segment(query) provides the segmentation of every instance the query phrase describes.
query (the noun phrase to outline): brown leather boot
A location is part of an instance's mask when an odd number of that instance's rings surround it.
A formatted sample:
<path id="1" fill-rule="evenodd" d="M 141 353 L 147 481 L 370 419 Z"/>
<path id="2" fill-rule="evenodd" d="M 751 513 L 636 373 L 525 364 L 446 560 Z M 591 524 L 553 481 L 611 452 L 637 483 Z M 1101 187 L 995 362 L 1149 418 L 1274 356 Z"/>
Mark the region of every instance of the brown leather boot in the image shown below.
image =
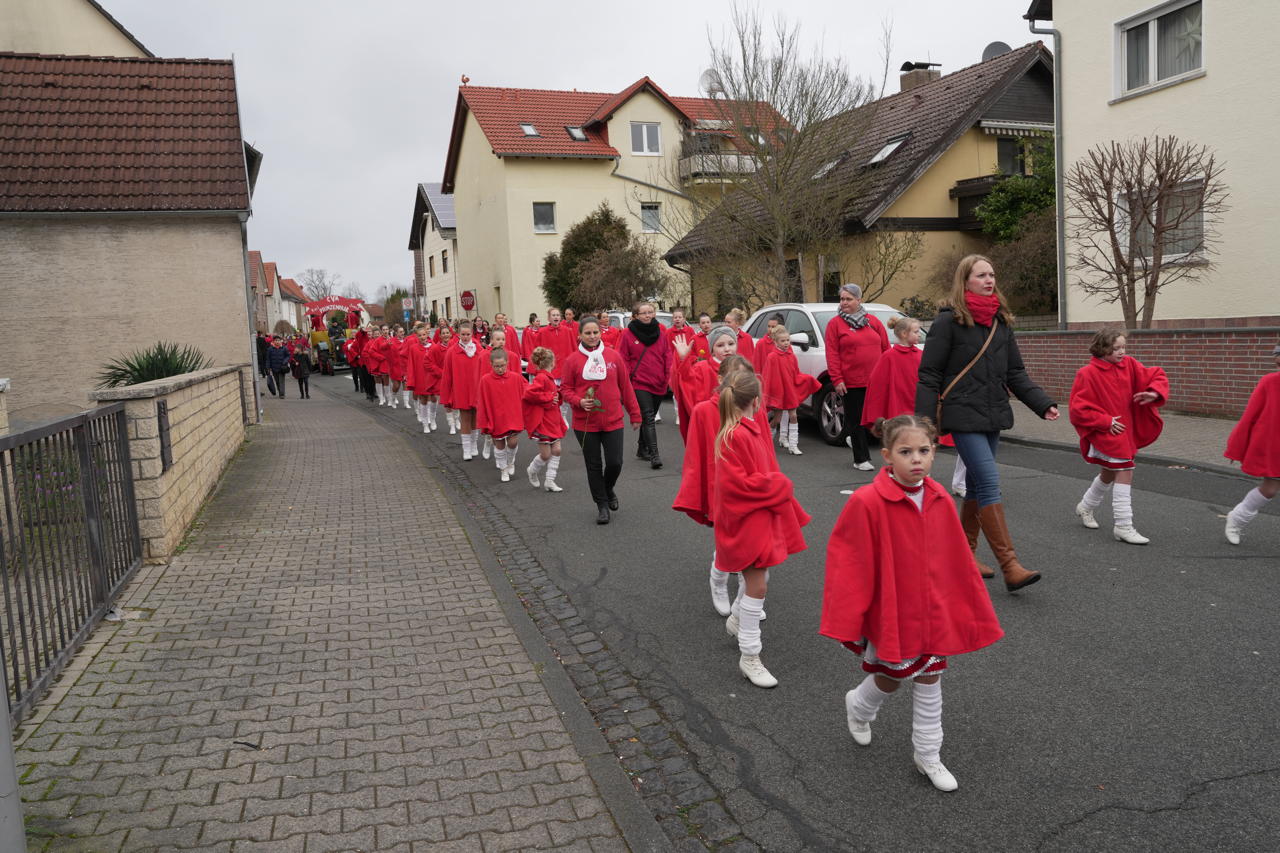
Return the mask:
<path id="1" fill-rule="evenodd" d="M 1007 590 L 1012 592 L 1034 583 L 1041 579 L 1040 573 L 1025 569 L 1017 559 L 1007 527 L 1002 504 L 998 503 L 979 508 L 980 526 L 995 554 L 1003 574 Z"/>
<path id="2" fill-rule="evenodd" d="M 994 569 L 978 560 L 976 556 L 980 526 L 978 503 L 976 500 L 964 500 L 962 504 L 960 515 L 961 523 L 967 538 L 970 549 L 974 556 L 974 563 L 981 577 L 985 579 L 992 579 L 996 573 Z"/>

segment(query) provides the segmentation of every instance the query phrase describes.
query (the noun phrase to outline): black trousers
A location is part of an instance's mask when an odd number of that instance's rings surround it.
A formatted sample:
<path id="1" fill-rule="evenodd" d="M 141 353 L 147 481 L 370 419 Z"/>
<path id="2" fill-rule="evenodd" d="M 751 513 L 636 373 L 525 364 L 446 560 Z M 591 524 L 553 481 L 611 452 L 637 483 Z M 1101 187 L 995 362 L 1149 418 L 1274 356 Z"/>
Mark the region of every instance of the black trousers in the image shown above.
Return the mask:
<path id="1" fill-rule="evenodd" d="M 642 416 L 642 424 L 638 441 L 641 448 L 647 447 L 650 453 L 657 453 L 657 448 L 656 432 L 654 419 L 658 411 L 662 396 L 639 389 L 635 389 L 635 394 Z"/>
<path id="2" fill-rule="evenodd" d="M 361 389 L 361 368 L 357 365 L 351 367 L 351 375 L 354 385 L 354 390 L 358 393 Z"/>
<path id="3" fill-rule="evenodd" d="M 372 374 L 363 366 L 360 367 L 361 375 L 361 386 L 365 393 L 368 399 L 372 400 L 376 399 L 376 394 L 374 378 Z"/>
<path id="4" fill-rule="evenodd" d="M 285 398 L 285 379 L 289 372 L 286 368 L 279 370 L 272 370 L 274 381 L 280 398 Z"/>
<path id="5" fill-rule="evenodd" d="M 623 427 L 610 431 L 598 432 L 574 431 L 584 455 L 589 488 L 593 499 L 597 505 L 606 503 L 614 494 L 614 488 L 622 470 L 623 456 L 624 432 Z"/>
<path id="6" fill-rule="evenodd" d="M 855 464 L 870 461 L 867 429 L 862 426 L 861 422 L 866 393 L 866 387 L 848 387 L 843 397 L 843 427 L 842 438 L 851 438 L 852 451 Z"/>
<path id="7" fill-rule="evenodd" d="M 309 375 L 296 377 L 299 388 L 299 392 L 300 396 L 305 398 L 309 397 Z"/>

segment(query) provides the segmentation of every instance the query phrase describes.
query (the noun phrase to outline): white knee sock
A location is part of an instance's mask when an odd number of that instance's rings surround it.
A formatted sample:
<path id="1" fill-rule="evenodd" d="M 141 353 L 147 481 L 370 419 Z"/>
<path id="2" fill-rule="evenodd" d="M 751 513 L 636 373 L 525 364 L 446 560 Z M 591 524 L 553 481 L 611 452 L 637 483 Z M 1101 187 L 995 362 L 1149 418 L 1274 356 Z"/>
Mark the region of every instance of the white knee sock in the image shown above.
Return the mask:
<path id="1" fill-rule="evenodd" d="M 740 599 L 738 612 L 739 626 L 737 635 L 740 653 L 747 655 L 758 655 L 762 648 L 760 625 L 760 616 L 763 610 L 764 602 L 763 598 L 758 599 L 745 595 Z"/>
<path id="2" fill-rule="evenodd" d="M 557 474 L 560 461 L 560 456 L 552 456 L 544 463 L 545 467 L 546 475 L 544 482 L 548 480 L 554 482 Z"/>
<path id="3" fill-rule="evenodd" d="M 410 404 L 411 394 L 409 390 L 402 390 L 401 393 L 402 400 L 405 407 L 408 408 Z"/>
<path id="4" fill-rule="evenodd" d="M 798 448 L 798 424 L 792 422 L 788 427 L 788 446 L 793 449 Z"/>
<path id="5" fill-rule="evenodd" d="M 1094 509 L 1101 505 L 1108 493 L 1111 492 L 1113 484 L 1103 482 L 1099 474 L 1094 479 L 1080 501 L 1089 509 Z"/>
<path id="6" fill-rule="evenodd" d="M 783 410 L 780 415 L 778 423 L 778 440 L 779 444 L 784 444 L 788 435 L 789 419 L 789 410 Z"/>
<path id="7" fill-rule="evenodd" d="M 729 573 L 721 571 L 715 567 L 714 558 L 714 553 L 710 570 L 710 581 L 717 589 L 723 591 L 727 596 L 728 588 Z"/>
<path id="8" fill-rule="evenodd" d="M 386 400 L 383 386 L 377 383 L 376 388 L 377 395 L 380 405 L 385 404 Z"/>
<path id="9" fill-rule="evenodd" d="M 912 740 L 916 755 L 925 763 L 938 762 L 943 739 L 942 718 L 942 686 L 940 680 L 932 684 L 922 684 L 915 681 L 912 686 L 913 698 Z"/>
<path id="10" fill-rule="evenodd" d="M 461 434 L 464 457 L 467 457 L 475 455 L 474 441 L 474 434 Z"/>
<path id="11" fill-rule="evenodd" d="M 1118 527 L 1133 527 L 1133 518 L 1131 484 L 1113 483 L 1112 495 L 1113 515 L 1113 524 Z"/>
<path id="12" fill-rule="evenodd" d="M 1271 500 L 1261 493 L 1260 489 L 1254 488 L 1231 510 L 1230 514 L 1239 526 L 1247 524 L 1253 520 L 1261 509 Z"/>
<path id="13" fill-rule="evenodd" d="M 856 718 L 866 722 L 874 721 L 883 702 L 892 694 L 881 690 L 876 684 L 874 675 L 867 675 L 864 679 L 853 691 L 852 709 Z"/>
<path id="14" fill-rule="evenodd" d="M 493 455 L 494 463 L 496 468 L 501 471 L 505 468 L 506 450 L 505 448 L 494 448 Z"/>
<path id="15" fill-rule="evenodd" d="M 517 447 L 513 446 L 508 446 L 506 454 L 506 465 L 503 467 L 510 468 L 516 463 Z"/>

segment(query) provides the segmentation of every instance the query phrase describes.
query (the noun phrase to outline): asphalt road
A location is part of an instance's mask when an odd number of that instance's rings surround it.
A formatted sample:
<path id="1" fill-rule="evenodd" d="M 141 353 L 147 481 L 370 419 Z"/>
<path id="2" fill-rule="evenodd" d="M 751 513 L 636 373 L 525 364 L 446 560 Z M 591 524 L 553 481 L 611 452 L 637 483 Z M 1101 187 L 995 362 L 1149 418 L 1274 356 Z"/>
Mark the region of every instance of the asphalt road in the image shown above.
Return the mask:
<path id="1" fill-rule="evenodd" d="M 885 703 L 870 748 L 855 746 L 844 725 L 843 694 L 863 677 L 853 656 L 818 633 L 825 542 L 849 490 L 872 477 L 852 469 L 848 450 L 822 445 L 809 425 L 802 436 L 804 455 L 780 460 L 813 520 L 805 532 L 810 548 L 771 572 L 762 657 L 782 684 L 771 692 L 752 687 L 736 670 L 737 649 L 710 604 L 706 578 L 712 545 L 710 532 L 669 508 L 678 484 L 682 447 L 668 407 L 658 435 L 666 467 L 656 472 L 634 457 L 634 434 L 628 430 L 626 464 L 618 490 L 622 506 L 610 526 L 596 526 L 577 446 L 566 449 L 558 496 L 532 489 L 522 475 L 530 450 L 522 451 L 518 478 L 501 485 L 491 462 L 475 459 L 470 476 L 492 494 L 582 614 L 666 711 L 750 839 L 766 850 L 1280 850 L 1280 718 L 1278 714 L 1276 604 L 1280 598 L 1280 520 L 1273 507 L 1248 528 L 1243 546 L 1232 548 L 1222 539 L 1222 515 L 1249 487 L 1247 480 L 1185 469 L 1141 466 L 1135 484 L 1135 524 L 1153 543 L 1143 548 L 1116 542 L 1110 537 L 1108 505 L 1099 510 L 1100 530 L 1081 528 L 1072 510 L 1093 472 L 1074 454 L 1006 445 L 1001 449 L 1002 489 L 1022 562 L 1045 573 L 1042 583 L 1010 596 L 997 579 L 988 586 L 1007 636 L 991 648 L 952 660 L 944 679 L 944 761 L 961 782 L 958 793 L 937 793 L 911 764 L 909 696 L 902 692 Z M 953 457 L 942 455 L 934 473 L 949 483 Z M 423 440 L 458 442 L 438 433 Z"/>

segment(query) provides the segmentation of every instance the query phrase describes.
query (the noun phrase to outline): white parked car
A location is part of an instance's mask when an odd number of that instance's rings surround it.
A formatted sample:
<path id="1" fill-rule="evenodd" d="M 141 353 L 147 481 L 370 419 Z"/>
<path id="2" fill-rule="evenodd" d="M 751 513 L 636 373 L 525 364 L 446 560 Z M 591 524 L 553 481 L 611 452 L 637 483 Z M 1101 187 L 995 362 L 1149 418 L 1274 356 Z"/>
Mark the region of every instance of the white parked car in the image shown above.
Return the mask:
<path id="1" fill-rule="evenodd" d="M 753 313 L 744 327 L 757 343 L 765 336 L 769 317 L 781 313 L 802 371 L 818 379 L 822 386 L 799 411 L 818 420 L 821 435 L 828 444 L 840 445 L 843 426 L 843 411 L 839 395 L 835 394 L 827 372 L 825 344 L 825 331 L 828 323 L 835 319 L 838 312 L 838 303 L 782 303 L 766 306 Z M 863 303 L 863 308 L 887 327 L 890 319 L 907 315 L 891 306 L 878 303 Z M 922 327 L 920 334 L 922 348 L 926 333 Z M 894 337 L 890 331 L 890 343 Z"/>
<path id="2" fill-rule="evenodd" d="M 608 311 L 610 318 L 612 327 L 624 329 L 626 328 L 631 319 L 631 311 Z M 666 328 L 671 327 L 673 320 L 672 313 L 665 311 L 657 311 L 655 319 Z"/>

